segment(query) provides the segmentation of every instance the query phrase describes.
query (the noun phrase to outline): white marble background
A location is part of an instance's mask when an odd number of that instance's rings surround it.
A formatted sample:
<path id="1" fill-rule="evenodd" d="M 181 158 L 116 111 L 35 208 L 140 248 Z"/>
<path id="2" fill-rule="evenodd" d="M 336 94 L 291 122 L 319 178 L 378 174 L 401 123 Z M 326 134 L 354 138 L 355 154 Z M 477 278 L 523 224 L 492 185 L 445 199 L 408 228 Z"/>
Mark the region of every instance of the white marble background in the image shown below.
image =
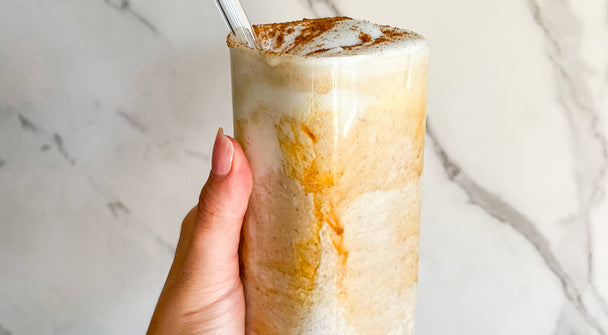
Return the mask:
<path id="1" fill-rule="evenodd" d="M 229 69 L 224 37 L 227 32 L 211 0 L 0 0 L 0 334 L 143 334 L 171 261 L 182 217 L 193 204 L 210 167 L 209 157 L 216 128 L 222 126 L 231 129 Z M 242 0 L 255 23 L 340 14 L 414 29 L 428 36 L 432 50 L 430 77 L 418 316 L 417 334 L 525 335 L 608 334 L 608 120 L 608 0 L 372 0 Z"/>

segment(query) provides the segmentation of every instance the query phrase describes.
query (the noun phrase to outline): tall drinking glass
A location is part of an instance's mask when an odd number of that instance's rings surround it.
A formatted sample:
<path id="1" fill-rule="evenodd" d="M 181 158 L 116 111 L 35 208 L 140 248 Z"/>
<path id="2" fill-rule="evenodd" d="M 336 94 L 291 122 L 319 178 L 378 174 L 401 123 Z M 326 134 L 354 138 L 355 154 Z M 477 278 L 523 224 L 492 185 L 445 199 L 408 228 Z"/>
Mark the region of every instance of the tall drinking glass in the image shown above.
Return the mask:
<path id="1" fill-rule="evenodd" d="M 379 51 L 321 56 L 303 56 L 250 49 L 229 36 L 232 77 L 235 138 L 242 144 L 253 170 L 254 185 L 243 229 L 240 253 L 246 300 L 248 334 L 413 334 L 418 266 L 419 229 L 424 140 L 428 46 L 420 35 L 410 32 L 409 42 L 389 44 Z"/>

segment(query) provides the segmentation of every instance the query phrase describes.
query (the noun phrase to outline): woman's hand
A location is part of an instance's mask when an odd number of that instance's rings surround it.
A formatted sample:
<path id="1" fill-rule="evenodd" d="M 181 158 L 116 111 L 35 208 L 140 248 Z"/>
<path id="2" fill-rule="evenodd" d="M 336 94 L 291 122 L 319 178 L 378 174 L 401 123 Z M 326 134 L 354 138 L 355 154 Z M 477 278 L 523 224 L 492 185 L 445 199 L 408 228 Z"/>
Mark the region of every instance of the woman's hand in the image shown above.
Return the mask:
<path id="1" fill-rule="evenodd" d="M 201 192 L 198 204 L 184 219 L 174 261 L 159 299 L 148 330 L 148 334 L 219 334 L 223 335 L 244 334 L 245 324 L 245 306 L 243 288 L 239 275 L 239 263 L 238 250 L 241 228 L 252 186 L 252 174 L 246 157 L 238 142 L 224 134 L 221 128 L 217 134 L 212 157 L 212 170 L 208 180 Z"/>

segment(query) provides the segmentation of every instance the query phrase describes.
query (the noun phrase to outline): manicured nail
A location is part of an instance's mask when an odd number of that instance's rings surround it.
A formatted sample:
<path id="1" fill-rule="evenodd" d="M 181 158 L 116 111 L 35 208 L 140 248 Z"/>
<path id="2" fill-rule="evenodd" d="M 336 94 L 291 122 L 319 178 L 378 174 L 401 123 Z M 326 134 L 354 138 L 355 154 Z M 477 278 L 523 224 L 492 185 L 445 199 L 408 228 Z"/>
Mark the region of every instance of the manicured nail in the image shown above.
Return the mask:
<path id="1" fill-rule="evenodd" d="M 213 150 L 212 159 L 212 173 L 218 177 L 222 177 L 228 175 L 231 171 L 234 152 L 234 148 L 232 142 L 227 136 L 223 134 L 223 129 L 219 128 L 216 138 Z"/>

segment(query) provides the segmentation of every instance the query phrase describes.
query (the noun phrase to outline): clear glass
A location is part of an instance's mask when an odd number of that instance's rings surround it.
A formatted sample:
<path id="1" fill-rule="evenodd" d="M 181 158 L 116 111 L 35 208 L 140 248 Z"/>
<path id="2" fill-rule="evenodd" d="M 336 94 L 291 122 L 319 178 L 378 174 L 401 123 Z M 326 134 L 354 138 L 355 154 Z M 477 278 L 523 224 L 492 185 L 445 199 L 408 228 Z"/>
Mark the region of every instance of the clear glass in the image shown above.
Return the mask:
<path id="1" fill-rule="evenodd" d="M 231 43 L 231 57 L 235 137 L 244 148 L 253 169 L 254 186 L 244 226 L 240 253 L 247 311 L 247 334 L 413 334 L 418 263 L 420 204 L 424 140 L 428 49 L 423 39 L 417 46 L 384 55 L 366 55 L 323 57 L 305 57 L 272 54 Z"/>

